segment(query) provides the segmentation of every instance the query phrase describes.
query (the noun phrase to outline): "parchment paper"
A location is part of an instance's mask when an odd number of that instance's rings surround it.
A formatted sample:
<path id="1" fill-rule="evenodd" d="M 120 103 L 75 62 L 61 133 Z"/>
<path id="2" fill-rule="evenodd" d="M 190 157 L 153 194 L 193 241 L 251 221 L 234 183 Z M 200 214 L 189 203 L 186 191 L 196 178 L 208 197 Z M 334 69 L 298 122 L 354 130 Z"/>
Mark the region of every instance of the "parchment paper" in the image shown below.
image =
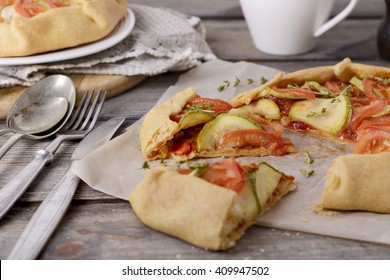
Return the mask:
<path id="1" fill-rule="evenodd" d="M 390 244 L 390 215 L 359 212 L 335 212 L 331 215 L 315 213 L 312 209 L 320 200 L 326 172 L 334 157 L 352 152 L 350 145 L 318 138 L 294 132 L 285 131 L 285 136 L 290 138 L 296 145 L 299 153 L 281 157 L 241 157 L 237 159 L 241 162 L 258 162 L 265 161 L 289 175 L 295 176 L 297 190 L 289 194 L 285 197 L 265 215 L 258 220 L 257 225 L 282 229 L 313 233 L 344 238 Z M 115 138 L 74 165 L 73 171 L 92 188 L 119 198 L 127 200 L 131 191 L 142 179 L 147 171 L 142 168 L 145 161 L 141 153 L 139 139 L 139 132 L 142 119 L 129 127 L 127 132 Z M 280 70 L 245 62 L 232 63 L 219 60 L 214 60 L 201 65 L 181 76 L 176 85 L 172 86 L 164 93 L 159 102 L 167 100 L 174 94 L 187 87 L 192 86 L 196 88 L 201 96 L 230 100 L 234 95 L 256 85 L 248 85 L 245 79 L 250 78 L 258 81 L 262 76 L 268 79 L 272 78 Z M 221 92 L 216 90 L 226 80 L 232 81 L 231 85 Z M 315 161 L 311 164 L 307 163 L 306 150 Z M 309 172 L 314 169 L 314 174 L 308 177 L 302 174 L 302 170 Z M 236 87 L 232 86 L 237 76 L 241 81 L 240 85 Z M 161 163 L 157 161 L 150 164 L 151 168 Z M 167 164 L 177 164 L 168 160 Z M 207 161 L 216 161 L 211 159 Z"/>

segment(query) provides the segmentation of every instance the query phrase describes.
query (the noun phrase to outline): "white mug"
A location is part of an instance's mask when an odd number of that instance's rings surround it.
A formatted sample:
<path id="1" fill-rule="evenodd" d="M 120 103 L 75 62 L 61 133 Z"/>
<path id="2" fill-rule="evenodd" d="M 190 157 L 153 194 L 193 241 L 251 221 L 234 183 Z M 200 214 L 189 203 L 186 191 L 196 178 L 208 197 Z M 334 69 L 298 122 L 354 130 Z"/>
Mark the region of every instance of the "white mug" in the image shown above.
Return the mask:
<path id="1" fill-rule="evenodd" d="M 293 55 L 307 52 L 313 49 L 316 43 L 316 39 L 348 16 L 357 4 L 358 0 L 351 0 L 347 6 L 341 12 L 331 19 L 328 20 L 334 4 L 335 0 L 240 0 L 240 4 L 252 38 L 257 49 L 266 53 L 277 55 Z"/>

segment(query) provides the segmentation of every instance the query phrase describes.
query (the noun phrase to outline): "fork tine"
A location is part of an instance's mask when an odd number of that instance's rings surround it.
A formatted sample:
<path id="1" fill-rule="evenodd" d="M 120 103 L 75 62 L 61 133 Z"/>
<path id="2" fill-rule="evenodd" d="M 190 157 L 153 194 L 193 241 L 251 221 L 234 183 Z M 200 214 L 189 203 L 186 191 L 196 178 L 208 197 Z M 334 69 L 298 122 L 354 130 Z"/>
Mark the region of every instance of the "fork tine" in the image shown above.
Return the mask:
<path id="1" fill-rule="evenodd" d="M 87 133 L 93 129 L 99 116 L 104 103 L 107 95 L 107 91 L 104 91 L 104 92 L 101 98 L 100 99 L 99 103 L 97 105 L 96 109 L 95 109 L 93 117 L 86 131 Z"/>
<path id="2" fill-rule="evenodd" d="M 83 95 L 81 101 L 80 101 L 76 111 L 72 114 L 72 118 L 68 121 L 64 128 L 65 130 L 69 130 L 70 128 L 75 122 L 78 118 L 82 109 L 85 105 L 88 98 L 87 98 L 89 94 L 89 91 L 86 91 Z"/>
<path id="3" fill-rule="evenodd" d="M 90 105 L 87 111 L 86 118 L 85 116 L 84 121 L 79 129 L 82 130 L 86 127 L 94 112 L 95 108 L 100 96 L 102 90 L 100 88 L 94 97 L 94 98 L 90 104 Z"/>
<path id="4" fill-rule="evenodd" d="M 89 92 L 88 90 L 88 94 L 84 103 L 80 111 L 74 124 L 68 129 L 73 130 L 79 129 L 78 128 L 80 124 L 84 119 L 85 113 L 88 112 L 88 109 L 90 105 L 90 102 L 94 94 L 94 89 Z"/>

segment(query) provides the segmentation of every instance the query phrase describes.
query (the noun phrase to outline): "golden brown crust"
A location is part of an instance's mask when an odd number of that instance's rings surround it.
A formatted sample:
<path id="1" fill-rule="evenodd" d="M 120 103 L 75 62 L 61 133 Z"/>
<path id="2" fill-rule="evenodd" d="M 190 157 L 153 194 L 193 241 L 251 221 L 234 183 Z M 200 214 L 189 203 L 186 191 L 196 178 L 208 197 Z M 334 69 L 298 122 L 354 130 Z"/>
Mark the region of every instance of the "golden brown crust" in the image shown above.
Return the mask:
<path id="1" fill-rule="evenodd" d="M 341 156 L 335 159 L 328 170 L 322 196 L 321 204 L 324 209 L 339 210 L 356 210 L 383 213 L 390 213 L 390 187 L 389 189 L 390 175 L 388 165 L 390 161 L 390 153 L 381 153 L 368 155 L 351 154 L 346 156 Z"/>
<path id="2" fill-rule="evenodd" d="M 379 76 L 390 77 L 390 68 L 354 63 L 348 58 L 346 58 L 334 66 L 323 66 L 299 70 L 297 71 L 285 74 L 278 74 L 271 80 L 265 84 L 246 92 L 240 94 L 234 98 L 230 102 L 233 107 L 237 107 L 248 104 L 260 98 L 261 97 L 259 93 L 267 87 L 285 87 L 289 84 L 294 84 L 301 85 L 306 81 L 315 81 L 322 83 L 336 78 L 345 81 L 349 81 L 354 76 L 372 75 Z"/>
<path id="3" fill-rule="evenodd" d="M 148 226 L 157 230 L 179 238 L 197 246 L 208 249 L 217 250 L 224 249 L 230 247 L 234 244 L 224 238 L 221 234 L 223 230 L 225 220 L 237 194 L 233 191 L 225 188 L 219 187 L 197 177 L 185 175 L 181 175 L 171 168 L 161 166 L 149 172 L 144 179 L 131 194 L 130 199 L 131 204 L 138 217 Z"/>
<path id="4" fill-rule="evenodd" d="M 225 250 L 234 246 L 239 238 L 245 233 L 246 229 L 255 223 L 256 219 L 267 211 L 287 193 L 295 188 L 293 178 L 285 175 L 272 195 L 267 201 L 266 206 L 256 215 L 248 217 L 246 211 L 242 212 L 236 207 L 238 195 L 235 191 L 215 185 L 196 176 L 179 174 L 176 170 L 165 166 L 160 166 L 149 171 L 143 180 L 130 195 L 130 202 L 135 212 L 144 224 L 154 229 L 176 237 L 202 248 L 213 250 Z"/>
<path id="5" fill-rule="evenodd" d="M 4 23 L 0 23 L 0 36 L 2 39 L 2 45 L 0 49 L 0 57 L 6 57 L 25 56 L 50 51 L 71 47 L 98 40 L 108 35 L 126 14 L 126 8 L 127 4 L 125 0 L 93 0 L 84 2 L 80 5 L 52 9 L 31 18 L 13 17 L 10 24 Z"/>
<path id="6" fill-rule="evenodd" d="M 152 108 L 146 115 L 140 130 L 140 134 L 141 150 L 146 159 L 158 159 L 163 151 L 159 150 L 164 144 L 174 137 L 174 135 L 180 130 L 178 123 L 170 120 L 170 116 L 179 113 L 187 102 L 195 98 L 197 94 L 196 90 L 193 88 L 188 88 L 176 94 L 172 98 L 165 102 Z"/>

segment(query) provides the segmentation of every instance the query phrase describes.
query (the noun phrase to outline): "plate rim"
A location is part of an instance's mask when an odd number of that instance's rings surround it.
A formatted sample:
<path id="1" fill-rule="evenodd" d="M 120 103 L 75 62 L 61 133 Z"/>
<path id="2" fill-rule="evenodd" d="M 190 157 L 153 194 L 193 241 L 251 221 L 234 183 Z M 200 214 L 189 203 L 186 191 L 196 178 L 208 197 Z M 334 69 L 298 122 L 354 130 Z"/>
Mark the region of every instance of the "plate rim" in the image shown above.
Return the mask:
<path id="1" fill-rule="evenodd" d="M 109 48 L 117 44 L 127 37 L 131 33 L 134 28 L 136 19 L 133 11 L 127 6 L 127 14 L 107 36 L 97 41 L 77 46 L 59 50 L 34 55 L 18 57 L 10 57 L 0 58 L 0 66 L 17 66 L 48 63 L 78 58 L 100 52 Z"/>

